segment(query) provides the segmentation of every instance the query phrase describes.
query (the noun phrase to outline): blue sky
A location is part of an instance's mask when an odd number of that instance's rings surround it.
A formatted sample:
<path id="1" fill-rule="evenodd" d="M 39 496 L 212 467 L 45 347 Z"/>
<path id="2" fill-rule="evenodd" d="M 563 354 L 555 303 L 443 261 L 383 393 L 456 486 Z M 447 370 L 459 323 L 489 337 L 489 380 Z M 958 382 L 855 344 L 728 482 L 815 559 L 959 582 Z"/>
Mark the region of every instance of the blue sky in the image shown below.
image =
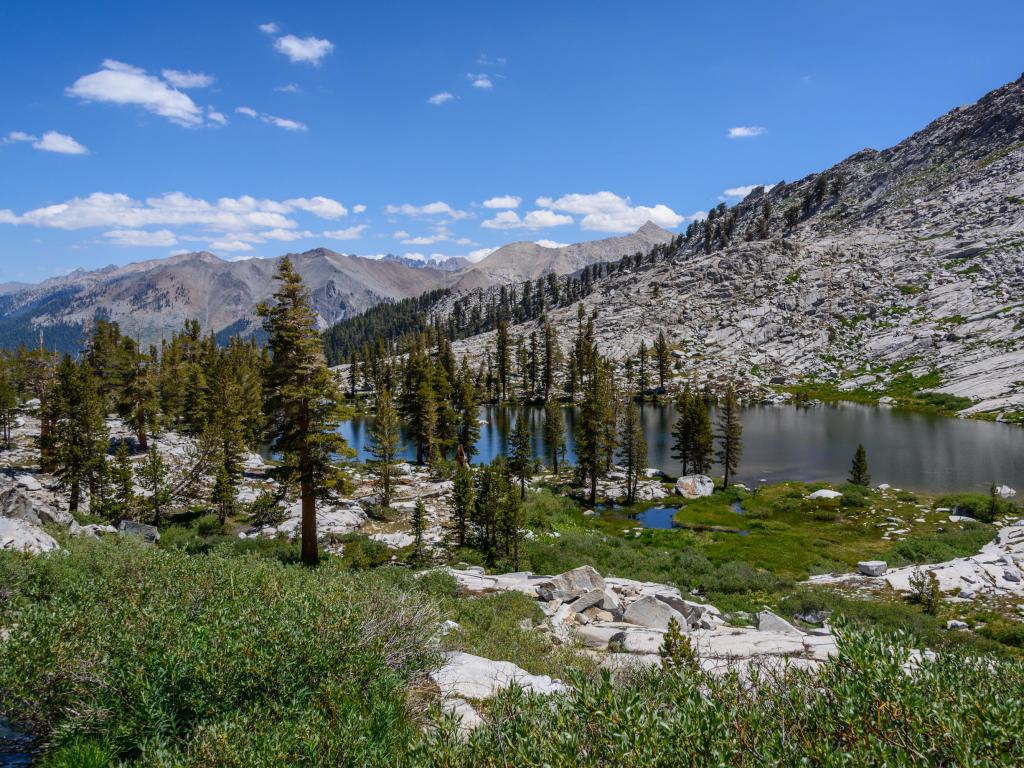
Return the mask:
<path id="1" fill-rule="evenodd" d="M 729 4 L 668 2 L 235 3 L 5 2 L 0 10 L 0 99 L 0 280 L 35 281 L 69 271 L 207 249 L 225 258 L 272 256 L 319 246 L 356 254 L 481 255 L 511 240 L 572 242 L 631 231 L 648 218 L 675 230 L 721 199 L 732 202 L 745 186 L 796 178 L 830 165 L 863 147 L 886 148 L 944 112 L 1015 78 L 1024 70 L 1024 2 L 734 2 Z"/>

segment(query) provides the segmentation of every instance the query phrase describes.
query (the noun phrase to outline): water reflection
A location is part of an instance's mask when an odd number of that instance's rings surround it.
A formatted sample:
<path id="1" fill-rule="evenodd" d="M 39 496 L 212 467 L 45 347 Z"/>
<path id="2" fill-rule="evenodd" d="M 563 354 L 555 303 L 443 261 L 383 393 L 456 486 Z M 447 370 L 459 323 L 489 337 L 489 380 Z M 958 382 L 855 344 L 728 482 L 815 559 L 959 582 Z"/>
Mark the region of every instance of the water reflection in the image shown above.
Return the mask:
<path id="1" fill-rule="evenodd" d="M 1006 484 L 1024 493 L 1024 429 L 1016 426 L 927 415 L 848 403 L 809 408 L 754 406 L 743 408 L 743 459 L 736 479 L 749 485 L 786 480 L 843 482 L 858 442 L 866 447 L 873 482 L 924 492 L 987 489 L 991 483 Z M 508 451 L 508 438 L 518 418 L 529 419 L 534 455 L 547 460 L 542 444 L 543 408 L 535 407 L 482 406 L 480 410 L 481 432 L 474 461 L 487 461 Z M 676 416 L 673 405 L 644 405 L 641 410 L 648 447 L 648 464 L 676 475 L 681 467 L 671 456 L 671 428 Z M 362 459 L 368 458 L 368 431 L 372 417 L 361 416 L 343 425 L 341 432 Z M 578 410 L 562 408 L 567 442 L 566 459 L 575 460 L 573 432 Z M 414 447 L 406 439 L 401 456 L 407 460 L 414 458 Z M 712 421 L 718 416 L 712 407 Z"/>

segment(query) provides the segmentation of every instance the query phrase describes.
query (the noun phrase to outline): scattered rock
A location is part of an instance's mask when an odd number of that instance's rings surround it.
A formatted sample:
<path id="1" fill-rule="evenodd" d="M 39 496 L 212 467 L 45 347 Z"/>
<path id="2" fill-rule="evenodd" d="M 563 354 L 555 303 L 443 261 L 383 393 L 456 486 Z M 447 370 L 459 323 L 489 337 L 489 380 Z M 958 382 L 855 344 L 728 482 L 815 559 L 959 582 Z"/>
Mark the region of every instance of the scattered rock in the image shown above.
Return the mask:
<path id="1" fill-rule="evenodd" d="M 775 632 L 785 634 L 798 635 L 802 636 L 804 633 L 791 624 L 769 610 L 764 610 L 758 613 L 758 629 L 763 632 Z"/>
<path id="2" fill-rule="evenodd" d="M 828 489 L 821 489 L 816 491 L 815 491 L 808 496 L 808 499 L 815 500 L 823 499 L 826 500 L 833 500 L 842 497 L 843 493 Z"/>
<path id="3" fill-rule="evenodd" d="M 968 624 L 964 621 L 955 619 L 952 619 L 946 622 L 946 630 L 964 630 L 968 628 Z"/>
<path id="4" fill-rule="evenodd" d="M 445 655 L 445 662 L 440 668 L 431 672 L 430 676 L 439 687 L 443 698 L 452 697 L 477 700 L 488 699 L 514 682 L 529 692 L 544 694 L 551 694 L 566 690 L 562 682 L 543 675 L 532 675 L 511 662 L 492 660 L 461 652 L 450 652 Z"/>
<path id="5" fill-rule="evenodd" d="M 858 563 L 858 571 L 865 576 L 875 577 L 879 577 L 885 574 L 888 567 L 886 561 L 876 560 L 871 561 L 862 561 Z"/>
<path id="6" fill-rule="evenodd" d="M 160 534 L 158 529 L 154 526 L 130 520 L 121 520 L 118 525 L 117 529 L 120 533 L 141 538 L 149 543 L 157 543 L 160 539 Z"/>
<path id="7" fill-rule="evenodd" d="M 59 545 L 54 538 L 37 526 L 23 519 L 0 517 L 0 549 L 27 552 L 33 554 L 39 554 L 59 549 Z"/>
<path id="8" fill-rule="evenodd" d="M 597 571 L 590 566 L 583 566 L 566 572 L 540 584 L 537 589 L 538 596 L 545 601 L 556 600 L 563 602 L 570 601 L 594 590 L 604 591 L 606 585 L 604 580 Z"/>
<path id="9" fill-rule="evenodd" d="M 688 499 L 694 499 L 713 495 L 715 486 L 712 479 L 705 475 L 687 475 L 681 477 L 677 480 L 675 488 L 676 494 Z"/>
<path id="10" fill-rule="evenodd" d="M 681 628 L 685 630 L 689 626 L 685 616 L 654 596 L 646 596 L 629 604 L 623 613 L 623 621 L 652 629 L 667 629 L 671 619 L 675 619 Z"/>

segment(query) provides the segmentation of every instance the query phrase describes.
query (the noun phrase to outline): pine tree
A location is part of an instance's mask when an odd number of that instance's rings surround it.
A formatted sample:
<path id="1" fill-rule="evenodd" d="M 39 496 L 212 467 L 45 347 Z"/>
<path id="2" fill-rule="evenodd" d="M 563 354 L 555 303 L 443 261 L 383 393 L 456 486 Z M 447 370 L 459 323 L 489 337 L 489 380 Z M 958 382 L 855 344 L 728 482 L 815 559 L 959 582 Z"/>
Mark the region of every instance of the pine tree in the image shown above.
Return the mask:
<path id="1" fill-rule="evenodd" d="M 647 456 L 647 445 L 643 430 L 639 409 L 635 401 L 630 397 L 623 408 L 621 437 L 620 444 L 620 460 L 625 463 L 626 485 L 626 504 L 632 504 L 636 501 L 639 481 L 646 466 Z"/>
<path id="2" fill-rule="evenodd" d="M 7 450 L 12 449 L 12 431 L 16 422 L 18 405 L 18 394 L 10 364 L 4 359 L 0 357 L 0 449 Z"/>
<path id="3" fill-rule="evenodd" d="M 476 444 L 479 438 L 480 430 L 478 415 L 477 393 L 472 374 L 467 359 L 463 357 L 455 388 L 455 397 L 458 416 L 458 443 L 462 448 L 468 462 L 477 452 Z"/>
<path id="4" fill-rule="evenodd" d="M 565 432 L 561 409 L 556 400 L 552 399 L 545 402 L 544 411 L 543 439 L 546 451 L 550 459 L 552 471 L 557 477 L 559 469 L 559 461 L 565 447 Z"/>
<path id="5" fill-rule="evenodd" d="M 272 448 L 286 457 L 283 464 L 275 469 L 276 475 L 298 477 L 302 511 L 301 529 L 303 562 L 311 566 L 319 561 L 316 521 L 316 500 L 326 496 L 340 482 L 338 472 L 331 462 L 332 456 L 348 448 L 336 428 L 345 414 L 340 405 L 342 397 L 332 373 L 327 367 L 321 340 L 308 292 L 290 259 L 286 257 L 281 260 L 276 277 L 280 283 L 273 306 L 260 305 L 259 313 L 263 318 L 272 357 L 266 376 L 267 414 Z"/>
<path id="6" fill-rule="evenodd" d="M 55 474 L 61 487 L 69 491 L 69 510 L 73 513 L 78 511 L 83 487 L 94 483 L 99 461 L 104 461 L 108 438 L 102 401 L 92 370 L 88 365 L 75 363 L 69 356 L 65 356 L 57 368 L 55 380 L 48 396 L 46 418 L 51 426 L 42 444 L 55 463 Z"/>
<path id="7" fill-rule="evenodd" d="M 706 403 L 702 397 L 694 395 L 690 400 L 688 407 L 688 418 L 691 425 L 691 445 L 690 454 L 692 470 L 694 474 L 707 474 L 711 470 L 714 441 L 712 425 Z"/>
<path id="8" fill-rule="evenodd" d="M 606 444 L 606 433 L 605 426 L 612 411 L 608 396 L 606 377 L 608 373 L 601 361 L 594 355 L 584 389 L 579 415 L 575 423 L 576 434 L 577 472 L 579 481 L 589 486 L 589 501 L 592 506 L 596 504 L 597 481 L 602 474 L 605 466 Z"/>
<path id="9" fill-rule="evenodd" d="M 113 466 L 111 470 L 112 502 L 108 507 L 108 516 L 111 521 L 116 522 L 122 519 L 134 519 L 135 496 L 134 487 L 134 476 L 126 442 L 122 440 L 119 443 L 115 453 Z"/>
<path id="10" fill-rule="evenodd" d="M 648 365 L 647 367 L 648 357 L 648 350 L 645 342 L 641 340 L 637 354 L 637 378 L 638 394 L 641 399 L 645 396 L 649 386 Z"/>
<path id="11" fill-rule="evenodd" d="M 660 331 L 655 341 L 653 347 L 654 358 L 658 376 L 660 390 L 664 391 L 666 385 L 666 381 L 670 374 L 671 360 L 671 352 L 664 331 Z"/>
<path id="12" fill-rule="evenodd" d="M 376 414 L 370 433 L 370 452 L 375 460 L 371 467 L 375 480 L 375 485 L 381 496 L 381 504 L 385 507 L 390 507 L 393 489 L 393 464 L 397 456 L 400 441 L 398 413 L 395 408 L 389 391 L 385 389 L 377 393 Z"/>
<path id="13" fill-rule="evenodd" d="M 676 400 L 676 410 L 677 416 L 672 428 L 672 435 L 674 439 L 672 447 L 672 457 L 681 463 L 681 475 L 687 475 L 691 466 L 693 441 L 691 420 L 689 410 L 692 397 L 688 383 Z"/>
<path id="14" fill-rule="evenodd" d="M 532 476 L 533 461 L 531 450 L 531 439 L 527 414 L 521 409 L 510 437 L 510 445 L 509 466 L 512 473 L 519 482 L 521 499 L 525 499 L 526 491 L 526 482 Z"/>
<path id="15" fill-rule="evenodd" d="M 160 405 L 155 372 L 156 361 L 151 358 L 147 361 L 141 357 L 137 357 L 133 365 L 127 392 L 123 399 L 121 411 L 128 425 L 136 435 L 141 450 L 148 450 L 148 434 L 157 431 L 159 424 L 159 415 Z"/>
<path id="16" fill-rule="evenodd" d="M 153 525 L 160 526 L 164 510 L 171 503 L 171 489 L 168 481 L 166 467 L 162 458 L 155 446 L 151 445 L 145 459 L 139 469 L 139 484 L 148 494 L 147 500 L 150 511 L 150 519 Z"/>
<path id="17" fill-rule="evenodd" d="M 726 390 L 720 414 L 718 439 L 719 445 L 717 457 L 724 470 L 724 489 L 729 487 L 731 478 L 738 467 L 742 452 L 742 425 L 740 419 L 739 407 L 734 388 L 731 383 Z"/>
<path id="18" fill-rule="evenodd" d="M 677 672 L 684 672 L 694 675 L 698 675 L 702 672 L 697 656 L 689 639 L 682 633 L 679 623 L 675 618 L 671 618 L 659 652 L 662 660 L 662 666 L 666 671 Z"/>
<path id="19" fill-rule="evenodd" d="M 498 514 L 499 518 L 498 524 L 501 538 L 502 553 L 511 560 L 512 570 L 519 571 L 521 560 L 520 553 L 522 537 L 522 496 L 509 486 L 502 496 Z"/>
<path id="20" fill-rule="evenodd" d="M 474 483 L 473 472 L 468 465 L 459 464 L 456 469 L 453 484 L 452 516 L 456 546 L 465 547 L 468 543 L 468 524 L 473 515 L 474 505 Z"/>
<path id="21" fill-rule="evenodd" d="M 417 498 L 412 514 L 411 521 L 411 527 L 414 540 L 413 558 L 416 563 L 422 562 L 424 558 L 423 540 L 426 524 L 426 510 L 422 499 Z"/>
<path id="22" fill-rule="evenodd" d="M 500 390 L 500 397 L 502 401 L 506 400 L 511 370 L 511 347 L 507 322 L 501 319 L 497 326 L 495 341 L 495 348 L 498 382 Z"/>
<path id="23" fill-rule="evenodd" d="M 861 443 L 859 444 L 856 451 L 853 459 L 849 476 L 849 483 L 867 487 L 871 483 L 868 467 L 866 451 Z"/>

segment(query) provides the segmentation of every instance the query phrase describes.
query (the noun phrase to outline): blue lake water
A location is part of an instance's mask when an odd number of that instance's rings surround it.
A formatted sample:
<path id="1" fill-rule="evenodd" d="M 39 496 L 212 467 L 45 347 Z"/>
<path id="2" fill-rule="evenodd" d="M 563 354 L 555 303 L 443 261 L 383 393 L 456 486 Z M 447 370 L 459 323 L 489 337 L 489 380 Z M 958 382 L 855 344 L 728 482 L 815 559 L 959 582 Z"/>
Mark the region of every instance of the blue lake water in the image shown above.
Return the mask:
<path id="1" fill-rule="evenodd" d="M 749 485 L 787 480 L 843 482 L 859 442 L 866 447 L 873 484 L 883 483 L 920 492 L 986 491 L 991 483 L 1006 484 L 1024 494 L 1024 427 L 994 423 L 941 417 L 849 403 L 841 403 L 808 408 L 785 406 L 752 406 L 742 409 L 743 454 L 736 480 Z M 480 410 L 481 432 L 474 461 L 488 461 L 509 450 L 508 439 L 517 418 L 528 418 L 536 457 L 546 459 L 541 440 L 543 409 L 539 407 L 482 406 Z M 677 475 L 681 467 L 671 456 L 671 429 L 676 417 L 673 405 L 646 405 L 640 409 L 648 444 L 648 465 Z M 367 458 L 371 416 L 360 416 L 344 424 L 340 431 L 362 460 Z M 573 427 L 579 411 L 568 406 L 561 411 L 566 427 L 568 461 L 574 460 Z M 408 460 L 414 458 L 414 449 L 406 442 L 401 456 Z M 718 416 L 714 408 L 710 409 L 713 422 Z"/>

